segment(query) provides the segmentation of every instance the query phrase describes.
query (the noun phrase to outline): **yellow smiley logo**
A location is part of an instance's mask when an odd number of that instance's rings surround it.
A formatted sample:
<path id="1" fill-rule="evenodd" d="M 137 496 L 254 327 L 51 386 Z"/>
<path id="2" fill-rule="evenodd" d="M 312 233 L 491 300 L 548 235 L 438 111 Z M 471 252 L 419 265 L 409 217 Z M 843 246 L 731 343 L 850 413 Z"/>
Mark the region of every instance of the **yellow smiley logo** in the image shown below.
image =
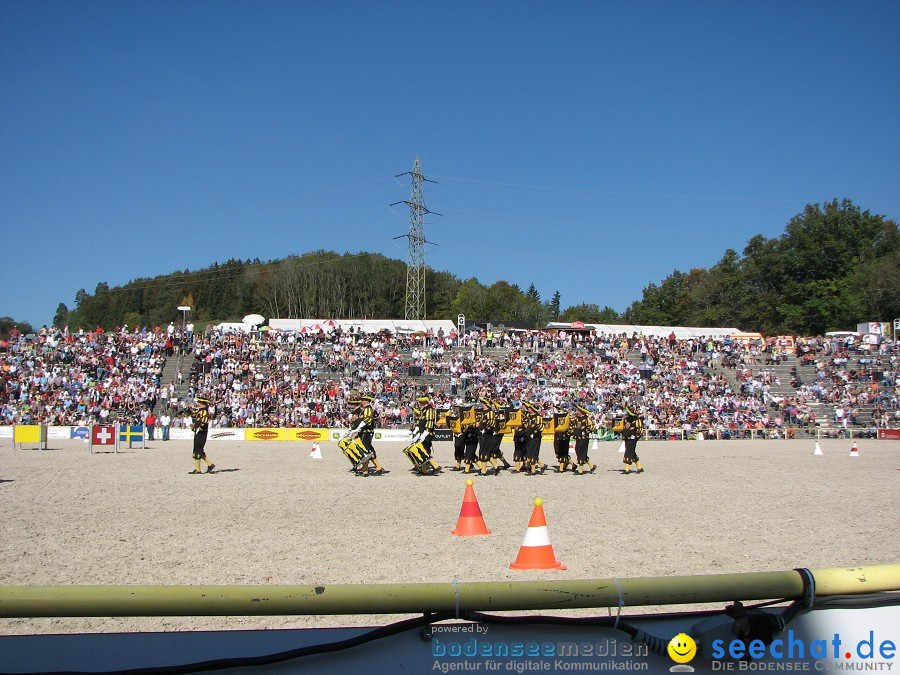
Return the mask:
<path id="1" fill-rule="evenodd" d="M 669 643 L 667 648 L 670 658 L 677 663 L 684 664 L 692 660 L 696 654 L 697 647 L 695 641 L 688 635 L 684 633 L 680 633 L 673 638 Z"/>

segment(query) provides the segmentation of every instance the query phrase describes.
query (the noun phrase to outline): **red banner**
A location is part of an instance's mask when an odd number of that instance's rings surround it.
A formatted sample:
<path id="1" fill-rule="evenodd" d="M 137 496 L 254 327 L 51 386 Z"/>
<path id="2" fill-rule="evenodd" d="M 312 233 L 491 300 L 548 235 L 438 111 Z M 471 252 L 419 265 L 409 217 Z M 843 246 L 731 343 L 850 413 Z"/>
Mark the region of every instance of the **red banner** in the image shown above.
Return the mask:
<path id="1" fill-rule="evenodd" d="M 878 439 L 883 440 L 900 440 L 900 429 L 879 429 L 878 432 Z"/>

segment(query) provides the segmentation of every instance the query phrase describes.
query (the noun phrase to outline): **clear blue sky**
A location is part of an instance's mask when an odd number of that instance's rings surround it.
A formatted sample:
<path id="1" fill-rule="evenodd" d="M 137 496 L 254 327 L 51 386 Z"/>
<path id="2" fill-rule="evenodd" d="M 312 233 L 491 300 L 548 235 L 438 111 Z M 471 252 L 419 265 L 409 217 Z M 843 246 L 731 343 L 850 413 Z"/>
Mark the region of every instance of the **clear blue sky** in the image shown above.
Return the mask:
<path id="1" fill-rule="evenodd" d="M 755 233 L 775 238 L 806 204 L 848 198 L 865 210 L 900 219 L 900 2 L 576 2 L 180 1 L 176 2 L 0 0 L 0 228 L 3 244 L 0 314 L 39 325 L 50 322 L 60 301 L 72 308 L 77 290 L 208 265 L 231 258 L 274 259 L 318 249 L 377 252 L 405 261 L 409 212 L 388 204 L 409 198 L 409 184 L 393 179 L 420 158 L 427 178 L 426 206 L 439 214 L 426 224 L 427 265 L 462 278 L 535 285 L 545 301 L 558 289 L 563 307 L 589 302 L 622 310 L 673 271 L 713 265 L 728 247 L 740 252 Z"/>

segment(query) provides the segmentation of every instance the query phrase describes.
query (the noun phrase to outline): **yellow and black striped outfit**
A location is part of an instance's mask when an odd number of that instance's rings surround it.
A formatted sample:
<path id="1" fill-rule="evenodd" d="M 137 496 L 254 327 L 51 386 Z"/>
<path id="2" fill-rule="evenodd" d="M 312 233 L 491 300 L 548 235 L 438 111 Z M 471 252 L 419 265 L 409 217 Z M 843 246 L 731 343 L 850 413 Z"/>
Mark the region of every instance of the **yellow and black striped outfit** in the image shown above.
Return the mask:
<path id="1" fill-rule="evenodd" d="M 644 430 L 643 422 L 640 416 L 629 408 L 626 408 L 626 415 L 623 422 L 623 429 L 622 434 L 625 445 L 625 451 L 623 462 L 626 466 L 625 473 L 631 473 L 632 463 L 638 473 L 642 473 L 643 469 L 636 451 L 637 442 L 643 436 Z"/>
<path id="2" fill-rule="evenodd" d="M 495 431 L 499 429 L 499 419 L 497 413 L 492 406 L 488 405 L 476 412 L 478 423 L 479 440 L 478 457 L 479 462 L 488 462 L 492 456 Z"/>
<path id="3" fill-rule="evenodd" d="M 569 446 L 573 433 L 573 419 L 569 412 L 564 410 L 554 413 L 554 453 L 561 469 L 570 461 L 569 454 Z"/>
<path id="4" fill-rule="evenodd" d="M 580 467 L 590 462 L 588 455 L 589 436 L 595 431 L 596 427 L 591 418 L 584 414 L 581 414 L 572 419 L 572 434 L 575 441 L 576 462 Z"/>
<path id="5" fill-rule="evenodd" d="M 190 413 L 192 421 L 192 430 L 194 431 L 193 448 L 193 459 L 198 461 L 206 459 L 205 446 L 207 440 L 209 424 L 209 412 L 208 407 L 204 406 L 191 409 Z"/>
<path id="6" fill-rule="evenodd" d="M 513 460 L 516 464 L 518 470 L 527 458 L 527 450 L 530 434 L 525 423 L 525 408 L 523 404 L 519 411 L 521 415 L 520 426 L 516 427 L 513 434 Z"/>
<path id="7" fill-rule="evenodd" d="M 363 407 L 358 416 L 352 423 L 351 428 L 358 433 L 360 440 L 365 447 L 367 452 L 371 453 L 373 460 L 377 457 L 372 441 L 376 423 L 376 417 L 374 409 L 370 403 L 366 403 Z"/>
<path id="8" fill-rule="evenodd" d="M 547 467 L 540 460 L 540 448 L 542 440 L 543 420 L 537 408 L 534 404 L 529 404 L 524 407 L 523 414 L 523 425 L 528 436 L 526 444 L 526 463 L 533 473 L 538 470 L 542 471 Z"/>
<path id="9" fill-rule="evenodd" d="M 432 441 L 436 424 L 436 411 L 434 407 L 427 403 L 418 406 L 414 406 L 413 409 L 415 424 L 414 430 L 419 434 L 428 431 L 428 436 L 422 443 L 426 450 L 428 458 L 432 456 Z"/>

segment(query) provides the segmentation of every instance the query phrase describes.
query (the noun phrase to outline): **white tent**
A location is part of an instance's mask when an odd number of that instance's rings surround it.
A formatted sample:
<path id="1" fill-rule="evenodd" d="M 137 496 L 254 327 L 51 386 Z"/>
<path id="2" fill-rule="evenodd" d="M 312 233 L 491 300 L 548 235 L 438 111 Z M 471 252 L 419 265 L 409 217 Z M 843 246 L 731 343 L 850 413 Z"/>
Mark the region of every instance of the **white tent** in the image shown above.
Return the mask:
<path id="1" fill-rule="evenodd" d="M 339 328 L 346 332 L 350 330 L 361 331 L 367 333 L 375 333 L 384 330 L 394 333 L 409 334 L 419 332 L 430 332 L 435 335 L 441 329 L 446 336 L 457 330 L 455 324 L 449 320 L 399 320 L 349 319 L 269 319 L 269 326 L 276 329 L 287 331 L 300 331 L 303 327 L 307 331 L 320 329 L 326 332 Z"/>
<path id="2" fill-rule="evenodd" d="M 674 333 L 677 339 L 685 339 L 701 337 L 724 337 L 741 331 L 735 328 L 691 327 L 644 325 L 620 324 L 585 324 L 583 328 L 601 333 L 615 335 L 626 334 L 629 338 L 635 333 L 640 336 L 657 337 L 666 337 Z M 572 330 L 572 323 L 548 323 L 546 328 L 553 330 Z"/>

